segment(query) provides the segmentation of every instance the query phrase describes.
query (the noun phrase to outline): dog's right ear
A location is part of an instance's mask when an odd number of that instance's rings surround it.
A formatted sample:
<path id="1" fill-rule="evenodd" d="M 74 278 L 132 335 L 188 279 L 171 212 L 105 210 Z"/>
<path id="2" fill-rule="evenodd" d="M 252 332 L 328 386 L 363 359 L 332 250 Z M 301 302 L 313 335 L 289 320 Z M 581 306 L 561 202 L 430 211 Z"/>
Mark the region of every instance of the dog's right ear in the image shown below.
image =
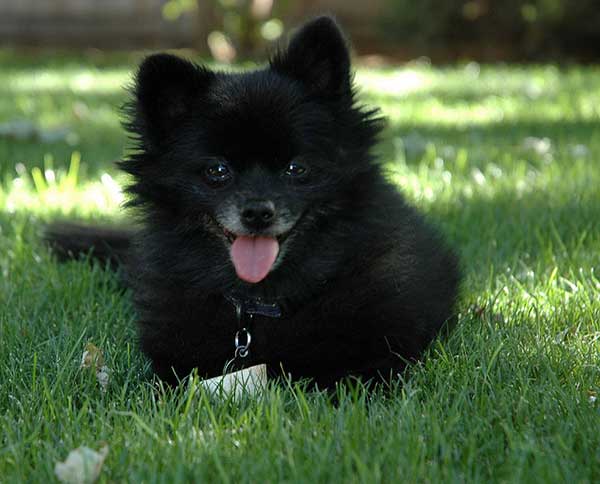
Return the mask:
<path id="1" fill-rule="evenodd" d="M 199 104 L 214 75 L 211 71 L 181 58 L 167 54 L 156 54 L 148 57 L 141 64 L 135 77 L 133 92 L 134 99 L 130 106 L 132 118 L 129 127 L 131 131 L 154 144 L 163 140 L 186 119 Z"/>
<path id="2" fill-rule="evenodd" d="M 334 18 L 327 16 L 321 16 L 304 24 L 291 39 L 287 48 L 277 53 L 271 61 L 271 67 L 277 71 L 300 81 L 315 95 L 325 97 L 337 97 L 351 92 L 350 56 L 345 38 Z"/>

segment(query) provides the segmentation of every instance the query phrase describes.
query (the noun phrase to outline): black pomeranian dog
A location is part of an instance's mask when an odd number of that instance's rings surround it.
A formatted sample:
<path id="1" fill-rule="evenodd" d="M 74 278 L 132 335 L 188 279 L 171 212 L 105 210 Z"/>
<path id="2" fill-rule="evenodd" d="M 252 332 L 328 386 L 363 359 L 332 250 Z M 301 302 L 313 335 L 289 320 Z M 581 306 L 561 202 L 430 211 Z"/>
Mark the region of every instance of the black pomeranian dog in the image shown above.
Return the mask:
<path id="1" fill-rule="evenodd" d="M 334 19 L 322 16 L 305 24 L 263 69 L 240 73 L 216 72 L 171 55 L 159 54 L 145 58 L 137 74 L 127 127 L 138 142 L 138 151 L 119 165 L 133 177 L 128 192 L 141 217 L 140 230 L 122 232 L 61 225 L 51 227 L 47 236 L 59 254 L 75 254 L 93 249 L 96 256 L 122 259 L 138 313 L 141 346 L 160 378 L 175 384 L 195 368 L 202 377 L 218 376 L 233 359 L 232 369 L 265 363 L 271 375 L 285 373 L 295 379 L 308 378 L 321 387 L 329 387 L 346 376 L 389 381 L 420 355 L 453 314 L 459 280 L 456 258 L 436 233 L 386 179 L 371 152 L 382 125 L 377 111 L 357 105 L 347 44 Z"/>

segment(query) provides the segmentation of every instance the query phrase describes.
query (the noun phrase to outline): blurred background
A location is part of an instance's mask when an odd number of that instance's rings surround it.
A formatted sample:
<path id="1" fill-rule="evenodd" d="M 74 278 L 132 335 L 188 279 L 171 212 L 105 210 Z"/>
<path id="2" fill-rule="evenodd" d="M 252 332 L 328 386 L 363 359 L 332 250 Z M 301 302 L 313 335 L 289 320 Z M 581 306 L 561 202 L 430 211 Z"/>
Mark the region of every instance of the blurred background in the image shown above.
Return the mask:
<path id="1" fill-rule="evenodd" d="M 435 62 L 450 62 L 458 60 L 497 61 L 594 61 L 600 57 L 600 11 L 597 0 L 439 0 L 101 0 L 0 0 L 0 42 L 2 46 L 119 49 L 192 48 L 202 55 L 210 55 L 221 63 L 258 58 L 288 30 L 307 17 L 324 12 L 334 13 L 351 36 L 356 54 L 366 56 L 378 56 L 381 60 L 402 61 L 425 55 Z"/>
<path id="2" fill-rule="evenodd" d="M 565 168 L 571 167 L 573 156 L 584 163 L 600 152 L 600 69 L 596 64 L 600 55 L 600 11 L 595 0 L 245 0 L 0 0 L 0 212 L 55 213 L 96 217 L 120 215 L 121 187 L 125 181 L 112 162 L 126 155 L 131 145 L 121 124 L 123 117 L 119 108 L 126 102 L 133 71 L 146 53 L 167 49 L 219 68 L 228 63 L 247 68 L 260 61 L 307 18 L 324 12 L 334 14 L 350 37 L 356 57 L 356 81 L 363 102 L 380 107 L 388 123 L 378 149 L 381 156 L 394 169 L 405 192 L 426 209 L 429 204 L 443 207 L 451 195 L 470 197 L 490 187 L 481 180 L 511 180 L 519 190 L 536 186 L 525 174 L 530 167 L 544 173 L 552 169 L 561 190 L 576 193 L 565 181 Z M 455 230 L 456 223 L 448 223 L 448 230 Z M 590 184 L 587 173 L 581 183 Z M 565 164 L 549 163 L 560 158 Z"/>

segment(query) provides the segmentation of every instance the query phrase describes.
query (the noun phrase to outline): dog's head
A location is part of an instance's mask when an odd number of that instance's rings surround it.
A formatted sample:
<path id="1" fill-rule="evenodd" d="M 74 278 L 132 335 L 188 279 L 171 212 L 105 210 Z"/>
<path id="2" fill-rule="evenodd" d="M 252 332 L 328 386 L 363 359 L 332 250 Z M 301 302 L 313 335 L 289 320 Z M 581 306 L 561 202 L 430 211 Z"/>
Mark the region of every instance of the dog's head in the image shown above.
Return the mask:
<path id="1" fill-rule="evenodd" d="M 173 230 L 181 229 L 187 233 L 197 230 L 214 250 L 214 257 L 225 256 L 240 280 L 257 284 L 282 265 L 296 271 L 308 259 L 301 254 L 308 250 L 319 251 L 314 243 L 328 231 L 327 217 L 354 202 L 373 171 L 369 153 L 379 129 L 376 111 L 367 111 L 355 105 L 348 49 L 342 33 L 330 17 L 320 17 L 306 24 L 292 38 L 288 46 L 273 57 L 266 68 L 242 73 L 216 72 L 170 55 L 162 54 L 151 56 L 142 63 L 136 78 L 129 128 L 139 141 L 140 151 L 121 164 L 135 179 L 129 190 L 134 200 L 172 224 Z"/>

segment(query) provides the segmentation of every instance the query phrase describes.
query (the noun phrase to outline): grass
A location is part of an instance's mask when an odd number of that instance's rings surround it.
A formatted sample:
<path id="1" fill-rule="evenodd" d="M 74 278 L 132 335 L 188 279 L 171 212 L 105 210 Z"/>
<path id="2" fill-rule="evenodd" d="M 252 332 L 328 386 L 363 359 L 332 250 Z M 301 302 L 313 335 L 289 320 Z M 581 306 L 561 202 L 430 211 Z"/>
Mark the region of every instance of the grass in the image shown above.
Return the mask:
<path id="1" fill-rule="evenodd" d="M 360 387 L 341 389 L 337 408 L 322 394 L 305 392 L 301 387 L 272 387 L 258 399 L 219 403 L 210 398 L 191 380 L 178 394 L 154 389 L 148 365 L 135 346 L 132 305 L 112 274 L 99 267 L 77 262 L 57 265 L 38 241 L 42 222 L 60 214 L 95 219 L 118 217 L 120 176 L 109 162 L 120 157 L 126 144 L 117 113 L 136 55 L 23 55 L 3 50 L 0 54 L 0 124 L 19 119 L 33 120 L 37 131 L 23 139 L 0 134 L 0 481 L 9 482 L 54 480 L 54 465 L 80 444 L 97 449 L 106 442 L 110 450 L 99 481 L 162 482 L 217 481 L 258 482 L 381 482 L 599 482 L 600 470 L 600 296 L 600 68 L 584 67 L 464 65 L 441 69 L 418 63 L 396 68 L 361 70 L 357 77 L 365 101 L 381 105 L 390 122 L 380 149 L 401 189 L 441 227 L 461 254 L 465 275 L 458 327 L 449 338 L 434 344 L 423 362 L 413 367 L 408 381 L 387 395 L 368 396 Z M 107 391 L 102 393 L 92 373 L 78 368 L 87 342 L 100 347 L 111 373 Z"/>

